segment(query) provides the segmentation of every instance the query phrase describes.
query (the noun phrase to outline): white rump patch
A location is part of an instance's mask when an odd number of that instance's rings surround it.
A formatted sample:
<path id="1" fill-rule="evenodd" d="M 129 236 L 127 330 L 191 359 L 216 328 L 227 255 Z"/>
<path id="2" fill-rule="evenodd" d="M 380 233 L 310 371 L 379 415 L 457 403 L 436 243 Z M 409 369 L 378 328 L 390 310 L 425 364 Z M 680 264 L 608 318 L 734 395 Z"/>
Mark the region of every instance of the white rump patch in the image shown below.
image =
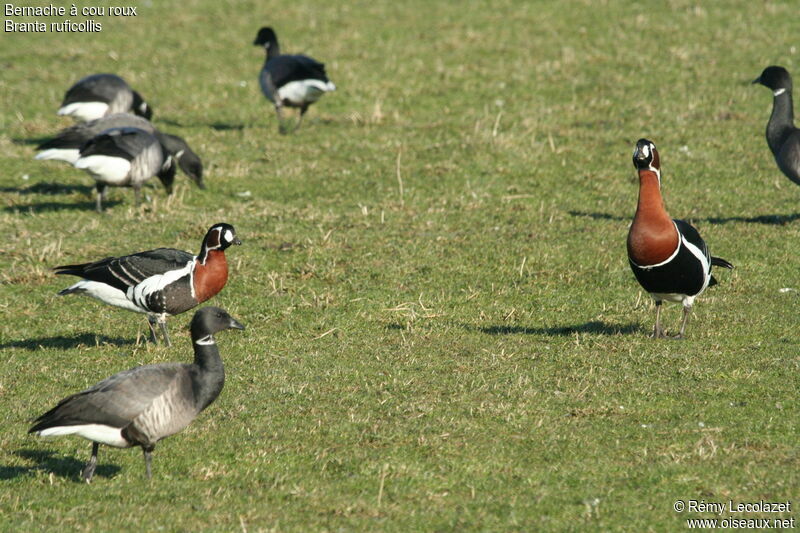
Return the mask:
<path id="1" fill-rule="evenodd" d="M 326 92 L 334 91 L 336 86 L 332 83 L 314 79 L 308 79 L 289 82 L 278 89 L 278 95 L 281 100 L 287 100 L 296 105 L 301 105 L 305 103 L 311 103 L 316 101 Z"/>
<path id="2" fill-rule="evenodd" d="M 74 291 L 82 293 L 97 299 L 107 304 L 135 312 L 146 313 L 146 310 L 137 306 L 130 300 L 129 300 L 124 292 L 104 283 L 87 280 L 82 280 L 69 287 L 68 291 Z"/>
<path id="3" fill-rule="evenodd" d="M 67 162 L 74 165 L 81 155 L 78 149 L 48 149 L 40 152 L 35 156 L 35 160 L 59 160 Z"/>
<path id="4" fill-rule="evenodd" d="M 84 170 L 91 174 L 95 179 L 113 185 L 121 185 L 125 183 L 131 168 L 131 163 L 127 160 L 123 158 L 100 155 L 91 155 L 86 157 L 82 157 L 77 160 L 74 165 L 76 168 Z"/>
<path id="5" fill-rule="evenodd" d="M 95 442 L 121 448 L 126 448 L 132 445 L 122 437 L 121 428 L 118 428 L 100 424 L 84 424 L 82 425 L 58 426 L 45 429 L 36 433 L 43 437 L 51 437 L 67 435 L 77 435 L 89 440 Z"/>
<path id="6" fill-rule="evenodd" d="M 98 102 L 74 102 L 59 109 L 57 114 L 62 115 L 71 116 L 77 120 L 85 122 L 105 116 L 109 108 L 108 103 Z"/>

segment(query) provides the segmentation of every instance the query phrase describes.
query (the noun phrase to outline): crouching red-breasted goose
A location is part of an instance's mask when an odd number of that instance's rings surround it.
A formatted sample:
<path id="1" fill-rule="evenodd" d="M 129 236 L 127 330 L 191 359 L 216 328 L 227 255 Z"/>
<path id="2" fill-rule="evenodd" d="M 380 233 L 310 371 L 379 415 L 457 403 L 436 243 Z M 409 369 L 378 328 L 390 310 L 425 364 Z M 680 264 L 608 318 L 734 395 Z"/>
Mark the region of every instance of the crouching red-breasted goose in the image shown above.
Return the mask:
<path id="1" fill-rule="evenodd" d="M 627 246 L 629 262 L 635 276 L 641 285 L 655 299 L 656 319 L 653 336 L 657 338 L 666 336 L 660 324 L 661 303 L 665 300 L 683 303 L 683 318 L 680 331 L 676 338 L 683 338 L 689 315 L 695 299 L 709 286 L 717 283 L 711 272 L 712 266 L 734 268 L 728 261 L 710 255 L 707 246 L 695 228 L 685 221 L 671 219 L 664 206 L 660 190 L 661 182 L 660 159 L 655 145 L 647 139 L 640 139 L 636 145 L 633 156 L 633 162 L 638 171 L 640 183 L 638 205 L 627 239 Z"/>
<path id="2" fill-rule="evenodd" d="M 54 138 L 44 142 L 37 147 L 38 152 L 34 159 L 41 160 L 58 160 L 67 162 L 74 165 L 80 157 L 80 150 L 92 138 L 109 129 L 127 127 L 140 129 L 155 136 L 167 153 L 176 161 L 183 172 L 201 189 L 205 188 L 203 181 L 203 165 L 199 157 L 188 145 L 185 140 L 180 137 L 160 132 L 145 118 L 128 113 L 117 113 L 87 122 L 79 123 L 64 129 L 57 133 Z"/>
<path id="3" fill-rule="evenodd" d="M 97 197 L 96 208 L 98 212 L 102 212 L 102 205 L 108 186 L 134 188 L 136 206 L 141 203 L 141 188 L 144 183 L 154 176 L 158 177 L 164 186 L 168 194 L 172 193 L 176 167 L 174 160 L 167 150 L 154 135 L 138 128 L 123 127 L 108 129 L 93 137 L 81 147 L 80 154 L 74 166 L 87 172 L 96 182 Z"/>
<path id="4" fill-rule="evenodd" d="M 108 115 L 125 112 L 130 112 L 143 117 L 149 120 L 152 116 L 152 109 L 143 99 L 139 93 L 135 91 L 120 77 L 113 74 L 102 73 L 88 76 L 78 80 L 66 93 L 57 115 L 68 115 L 79 121 L 90 121 Z"/>
<path id="5" fill-rule="evenodd" d="M 182 431 L 207 407 L 219 396 L 225 381 L 224 367 L 213 334 L 231 328 L 244 330 L 244 326 L 219 307 L 206 307 L 196 312 L 190 326 L 195 361 L 191 364 L 174 363 L 140 366 L 114 375 L 81 392 L 63 399 L 52 409 L 39 417 L 28 431 L 43 436 L 78 435 L 92 442 L 91 458 L 82 471 L 82 476 L 87 483 L 91 481 L 97 465 L 97 455 L 100 444 L 121 448 L 140 446 L 143 451 L 147 478 L 151 478 L 151 455 L 158 441 Z"/>
<path id="6" fill-rule="evenodd" d="M 778 66 L 768 66 L 753 83 L 762 84 L 773 91 L 773 109 L 766 130 L 766 137 L 768 145 L 780 170 L 793 182 L 800 185 L 800 130 L 795 127 L 793 118 L 792 81 L 791 76 L 785 68 Z"/>
<path id="7" fill-rule="evenodd" d="M 96 262 L 55 267 L 56 274 L 80 276 L 82 280 L 59 292 L 59 295 L 76 294 L 86 294 L 107 304 L 147 315 L 152 342 L 157 343 L 155 328 L 156 322 L 160 326 L 166 345 L 170 345 L 165 317 L 185 312 L 204 302 L 219 293 L 226 284 L 228 277 L 228 267 L 224 251 L 231 245 L 242 245 L 232 225 L 225 223 L 212 225 L 205 236 L 198 256 L 177 249 L 161 248 L 119 257 L 109 257 Z"/>
<path id="8" fill-rule="evenodd" d="M 325 92 L 335 91 L 335 86 L 327 77 L 324 64 L 304 55 L 281 55 L 277 36 L 271 27 L 263 27 L 259 31 L 253 44 L 266 48 L 266 61 L 260 73 L 259 81 L 263 94 L 274 104 L 279 123 L 279 131 L 284 133 L 287 131 L 283 123 L 281 110 L 283 106 L 300 108 L 300 115 L 295 129 L 299 127 L 309 106 L 318 100 Z"/>

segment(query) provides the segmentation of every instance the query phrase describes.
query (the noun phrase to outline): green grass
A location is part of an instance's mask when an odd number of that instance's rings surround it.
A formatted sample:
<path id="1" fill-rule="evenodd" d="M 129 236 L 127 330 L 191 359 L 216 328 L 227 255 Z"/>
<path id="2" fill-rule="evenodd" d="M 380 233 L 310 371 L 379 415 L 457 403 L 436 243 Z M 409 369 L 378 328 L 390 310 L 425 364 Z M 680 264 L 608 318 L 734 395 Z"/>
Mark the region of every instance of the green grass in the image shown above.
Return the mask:
<path id="1" fill-rule="evenodd" d="M 687 515 L 672 511 L 674 500 L 786 501 L 798 496 L 798 294 L 798 271 L 800 191 L 777 170 L 762 136 L 772 103 L 768 90 L 748 84 L 768 64 L 780 64 L 799 76 L 794 2 L 424 2 L 191 2 L 140 4 L 136 19 L 102 19 L 102 34 L 4 34 L 0 46 L 0 199 L 0 348 L 0 530 L 377 531 L 685 530 Z M 188 313 L 171 319 L 173 349 L 134 343 L 147 330 L 145 318 L 86 299 L 54 295 L 71 281 L 49 273 L 55 265 L 164 246 L 197 250 L 205 229 L 219 220 L 234 224 L 245 245 L 230 250 L 231 278 L 215 303 L 249 327 L 218 336 L 228 378 L 220 398 L 187 429 L 157 446 L 150 483 L 139 450 L 101 449 L 97 478 L 90 487 L 78 480 L 91 446 L 78 437 L 44 441 L 26 435 L 30 420 L 68 394 L 135 364 L 189 360 Z M 65 89 L 83 74 L 112 71 L 121 74 L 153 104 L 157 126 L 186 138 L 206 163 L 208 191 L 197 190 L 183 176 L 172 199 L 152 184 L 149 202 L 137 210 L 129 190 L 113 190 L 107 215 L 95 214 L 89 178 L 64 164 L 32 161 L 35 141 L 69 124 L 54 114 Z M 693 220 L 714 253 L 737 265 L 699 299 L 684 342 L 650 340 L 654 309 L 627 266 L 624 241 L 638 190 L 630 157 L 636 139 L 652 138 L 661 151 L 665 200 L 672 216 Z M 301 130 L 283 137 L 256 81 L 264 52 L 249 43 L 264 23 L 276 27 L 285 52 L 305 52 L 325 62 L 338 90 L 312 107 Z M 671 304 L 664 313 L 670 331 L 678 326 L 680 308 Z"/>

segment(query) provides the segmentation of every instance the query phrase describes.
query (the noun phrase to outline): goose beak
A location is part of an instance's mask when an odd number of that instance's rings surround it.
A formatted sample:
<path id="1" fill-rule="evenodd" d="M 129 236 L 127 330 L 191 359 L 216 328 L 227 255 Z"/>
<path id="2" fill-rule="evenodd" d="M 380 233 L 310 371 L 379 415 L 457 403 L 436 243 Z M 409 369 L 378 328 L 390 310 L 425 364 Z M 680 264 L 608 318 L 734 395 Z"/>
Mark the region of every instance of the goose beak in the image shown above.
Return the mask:
<path id="1" fill-rule="evenodd" d="M 755 79 L 750 83 L 753 84 L 757 84 L 761 82 L 761 78 L 759 75 L 759 77 Z"/>
<path id="2" fill-rule="evenodd" d="M 236 320 L 232 318 L 231 319 L 229 327 L 233 329 L 245 330 L 245 326 Z"/>
<path id="3" fill-rule="evenodd" d="M 235 245 L 242 245 L 242 241 L 237 237 L 235 237 L 233 243 Z"/>

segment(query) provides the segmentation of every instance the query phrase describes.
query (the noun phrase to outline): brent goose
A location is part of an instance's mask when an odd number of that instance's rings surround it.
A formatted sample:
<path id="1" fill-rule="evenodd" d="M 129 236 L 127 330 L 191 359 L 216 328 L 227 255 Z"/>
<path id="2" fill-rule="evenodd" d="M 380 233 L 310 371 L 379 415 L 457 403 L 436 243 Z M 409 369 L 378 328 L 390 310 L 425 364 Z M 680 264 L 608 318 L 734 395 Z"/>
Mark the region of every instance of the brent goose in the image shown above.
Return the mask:
<path id="1" fill-rule="evenodd" d="M 263 94 L 274 104 L 279 123 L 279 131 L 285 134 L 287 130 L 283 123 L 281 110 L 283 106 L 300 108 L 299 119 L 294 129 L 298 128 L 308 107 L 315 102 L 326 92 L 335 91 L 335 86 L 326 76 L 324 64 L 304 55 L 281 55 L 277 36 L 271 27 L 263 27 L 259 31 L 253 44 L 266 48 L 266 61 L 260 73 L 259 80 Z"/>
<path id="2" fill-rule="evenodd" d="M 112 114 L 124 112 L 131 112 L 149 120 L 152 116 L 152 109 L 143 99 L 139 93 L 131 89 L 129 85 L 118 75 L 102 73 L 87 76 L 76 82 L 66 93 L 57 115 L 68 115 L 80 121 L 88 121 Z"/>
<path id="3" fill-rule="evenodd" d="M 225 381 L 224 367 L 213 335 L 226 329 L 244 329 L 245 327 L 219 307 L 206 307 L 196 312 L 190 326 L 195 361 L 191 364 L 172 363 L 141 366 L 113 375 L 85 390 L 61 400 L 56 406 L 36 419 L 29 431 L 43 437 L 75 434 L 92 441 L 91 458 L 82 471 L 82 478 L 90 483 L 97 465 L 97 455 L 100 444 L 121 448 L 140 446 L 143 451 L 147 478 L 151 478 L 151 455 L 158 441 L 182 431 L 207 407 L 219 396 Z"/>
<path id="4" fill-rule="evenodd" d="M 778 66 L 768 66 L 753 83 L 759 83 L 773 90 L 773 109 L 766 130 L 766 137 L 768 145 L 780 170 L 793 182 L 800 185 L 800 131 L 795 127 L 793 119 L 792 80 L 790 75 L 785 68 Z"/>
<path id="5" fill-rule="evenodd" d="M 102 205 L 108 186 L 134 188 L 136 206 L 141 203 L 141 187 L 147 180 L 157 175 L 170 195 L 174 181 L 176 167 L 173 159 L 154 135 L 138 128 L 123 127 L 108 129 L 93 137 L 82 146 L 75 167 L 85 171 L 96 181 L 96 210 L 102 213 Z"/>
<path id="6" fill-rule="evenodd" d="M 79 123 L 64 129 L 57 133 L 55 137 L 41 144 L 37 148 L 38 152 L 34 159 L 41 160 L 60 160 L 74 164 L 80 156 L 80 150 L 86 142 L 107 129 L 126 127 L 138 128 L 155 136 L 166 150 L 177 162 L 182 171 L 201 189 L 205 188 L 203 181 L 203 165 L 199 157 L 188 145 L 185 140 L 180 137 L 163 133 L 154 127 L 147 119 L 128 113 L 117 113 L 87 122 Z"/>

